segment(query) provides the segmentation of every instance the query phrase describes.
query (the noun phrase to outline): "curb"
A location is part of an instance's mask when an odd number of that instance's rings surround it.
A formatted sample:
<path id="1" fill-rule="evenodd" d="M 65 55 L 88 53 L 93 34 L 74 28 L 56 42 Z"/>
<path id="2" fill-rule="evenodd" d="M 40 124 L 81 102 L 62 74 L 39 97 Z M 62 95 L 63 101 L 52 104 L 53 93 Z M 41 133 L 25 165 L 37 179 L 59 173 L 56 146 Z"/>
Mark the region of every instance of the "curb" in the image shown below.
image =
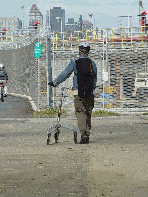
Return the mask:
<path id="1" fill-rule="evenodd" d="M 37 109 L 37 107 L 35 103 L 30 96 L 23 95 L 19 94 L 11 93 L 8 92 L 8 94 L 13 96 L 25 98 L 29 100 L 33 110 L 36 111 Z"/>

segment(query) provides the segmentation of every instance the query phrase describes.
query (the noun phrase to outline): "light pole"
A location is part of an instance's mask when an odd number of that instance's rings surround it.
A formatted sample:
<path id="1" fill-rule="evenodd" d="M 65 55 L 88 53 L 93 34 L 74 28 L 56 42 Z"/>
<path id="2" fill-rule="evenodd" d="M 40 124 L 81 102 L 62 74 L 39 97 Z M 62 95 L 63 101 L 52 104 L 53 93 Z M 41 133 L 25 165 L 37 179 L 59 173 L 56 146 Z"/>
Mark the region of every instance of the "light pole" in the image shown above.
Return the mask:
<path id="1" fill-rule="evenodd" d="M 93 29 L 93 35 L 95 35 L 94 31 L 95 29 L 95 18 L 93 13 L 88 13 L 88 14 L 91 19 L 93 15 L 94 20 Z"/>
<path id="2" fill-rule="evenodd" d="M 24 28 L 24 15 L 23 13 L 23 17 L 22 26 L 22 31 Z M 21 7 L 22 13 L 23 11 L 24 5 L 19 6 Z"/>
<path id="3" fill-rule="evenodd" d="M 61 21 L 61 37 L 62 35 L 62 17 L 56 17 L 56 18 L 58 22 Z"/>

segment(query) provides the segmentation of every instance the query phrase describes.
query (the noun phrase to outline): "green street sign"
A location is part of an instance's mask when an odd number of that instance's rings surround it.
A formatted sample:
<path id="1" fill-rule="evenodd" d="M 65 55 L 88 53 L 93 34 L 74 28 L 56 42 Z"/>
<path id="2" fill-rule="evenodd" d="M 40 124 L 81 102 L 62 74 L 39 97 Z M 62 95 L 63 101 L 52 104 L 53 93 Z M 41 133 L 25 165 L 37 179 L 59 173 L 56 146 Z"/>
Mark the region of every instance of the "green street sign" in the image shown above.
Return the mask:
<path id="1" fill-rule="evenodd" d="M 34 54 L 36 58 L 39 58 L 41 55 L 41 46 L 40 42 L 36 42 L 34 48 Z"/>

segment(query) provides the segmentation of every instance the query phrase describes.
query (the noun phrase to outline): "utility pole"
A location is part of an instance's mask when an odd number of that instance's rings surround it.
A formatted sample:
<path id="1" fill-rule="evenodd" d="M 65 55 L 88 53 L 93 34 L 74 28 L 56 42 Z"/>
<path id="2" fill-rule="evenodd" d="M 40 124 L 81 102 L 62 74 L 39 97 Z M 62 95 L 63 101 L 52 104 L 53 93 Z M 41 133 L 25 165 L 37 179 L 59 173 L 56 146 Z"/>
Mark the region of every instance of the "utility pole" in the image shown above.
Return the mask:
<path id="1" fill-rule="evenodd" d="M 52 75 L 51 60 L 51 27 L 49 28 L 47 28 L 46 43 L 46 53 L 47 69 L 47 107 L 48 109 L 51 108 L 51 99 L 52 91 L 51 86 L 48 85 L 49 82 L 52 81 Z"/>
<path id="2" fill-rule="evenodd" d="M 24 5 L 19 6 L 21 7 L 23 17 L 22 24 L 22 30 L 24 30 L 24 16 L 23 11 Z"/>
<path id="3" fill-rule="evenodd" d="M 108 31 L 107 29 L 106 38 L 106 67 L 107 77 L 108 75 Z M 106 108 L 108 109 L 108 78 L 106 82 L 106 86 L 107 100 L 107 104 Z"/>
<path id="4" fill-rule="evenodd" d="M 139 1 L 139 15 L 141 15 L 141 8 L 143 8 L 142 5 L 142 1 Z M 141 25 L 141 17 L 139 17 L 139 28 Z"/>
<path id="5" fill-rule="evenodd" d="M 103 72 L 102 71 L 103 74 L 103 111 L 104 109 L 104 29 L 103 32 L 103 70 L 102 68 Z"/>
<path id="6" fill-rule="evenodd" d="M 54 34 L 54 30 L 53 33 L 53 64 L 52 69 L 53 81 L 54 79 L 54 41 L 55 43 Z M 53 109 L 54 107 L 54 86 L 53 88 Z"/>

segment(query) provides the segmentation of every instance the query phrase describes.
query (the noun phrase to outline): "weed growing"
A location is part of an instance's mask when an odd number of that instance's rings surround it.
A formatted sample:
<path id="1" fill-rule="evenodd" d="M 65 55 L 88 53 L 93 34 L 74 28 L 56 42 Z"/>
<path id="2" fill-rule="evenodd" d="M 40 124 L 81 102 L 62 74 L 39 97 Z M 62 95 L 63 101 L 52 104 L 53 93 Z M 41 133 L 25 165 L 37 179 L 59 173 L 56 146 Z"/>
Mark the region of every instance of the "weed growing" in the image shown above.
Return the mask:
<path id="1" fill-rule="evenodd" d="M 98 117 L 109 116 L 119 116 L 120 114 L 113 112 L 100 110 L 98 111 L 96 111 L 92 112 L 92 116 L 94 117 Z"/>
<path id="2" fill-rule="evenodd" d="M 58 113 L 58 109 L 52 108 L 48 109 L 47 109 L 39 111 L 35 111 L 33 116 L 36 117 L 49 117 L 56 116 Z M 61 111 L 61 115 L 65 115 L 66 114 L 66 110 L 62 109 Z"/>

